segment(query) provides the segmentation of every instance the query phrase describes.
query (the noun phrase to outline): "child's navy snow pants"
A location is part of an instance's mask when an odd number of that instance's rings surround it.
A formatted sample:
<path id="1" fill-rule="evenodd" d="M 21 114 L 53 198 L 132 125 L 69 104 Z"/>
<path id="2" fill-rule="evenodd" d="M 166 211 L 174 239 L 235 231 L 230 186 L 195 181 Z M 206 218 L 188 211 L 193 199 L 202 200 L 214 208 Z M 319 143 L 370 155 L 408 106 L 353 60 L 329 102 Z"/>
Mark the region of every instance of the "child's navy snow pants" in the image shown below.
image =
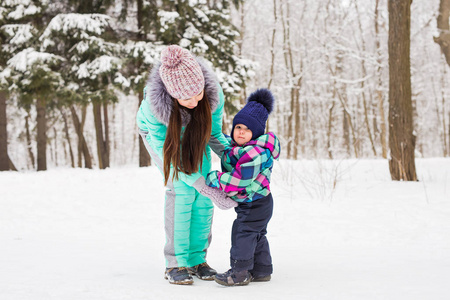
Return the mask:
<path id="1" fill-rule="evenodd" d="M 266 237 L 268 223 L 271 218 L 273 210 L 273 199 L 271 194 L 265 197 L 252 202 L 244 203 L 240 203 L 235 209 L 237 217 L 233 224 L 232 231 L 232 245 L 230 253 L 231 268 L 237 271 L 249 270 L 253 276 L 257 276 L 268 275 L 272 273 L 272 261 L 268 241 Z"/>

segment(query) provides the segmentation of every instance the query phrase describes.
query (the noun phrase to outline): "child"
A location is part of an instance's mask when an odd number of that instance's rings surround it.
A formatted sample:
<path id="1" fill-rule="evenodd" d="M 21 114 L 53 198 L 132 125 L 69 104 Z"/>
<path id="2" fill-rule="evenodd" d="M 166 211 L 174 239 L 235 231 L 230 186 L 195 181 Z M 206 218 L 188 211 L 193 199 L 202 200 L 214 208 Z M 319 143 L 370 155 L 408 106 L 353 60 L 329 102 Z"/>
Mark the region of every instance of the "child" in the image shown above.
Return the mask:
<path id="1" fill-rule="evenodd" d="M 231 146 L 226 148 L 222 157 L 222 172 L 214 171 L 208 174 L 206 182 L 209 186 L 219 188 L 240 204 L 235 209 L 237 216 L 232 228 L 232 246 L 230 252 L 230 261 L 231 269 L 224 273 L 215 275 L 215 281 L 220 284 L 228 286 L 246 285 L 251 281 L 270 281 L 272 271 L 272 263 L 269 246 L 266 236 L 268 223 L 272 215 L 273 207 L 273 201 L 269 184 L 274 159 L 278 159 L 280 151 L 280 142 L 272 132 L 264 134 L 266 121 L 273 108 L 274 99 L 270 91 L 266 89 L 259 89 L 250 95 L 244 108 L 235 115 L 231 137 L 226 136 L 230 141 Z"/>

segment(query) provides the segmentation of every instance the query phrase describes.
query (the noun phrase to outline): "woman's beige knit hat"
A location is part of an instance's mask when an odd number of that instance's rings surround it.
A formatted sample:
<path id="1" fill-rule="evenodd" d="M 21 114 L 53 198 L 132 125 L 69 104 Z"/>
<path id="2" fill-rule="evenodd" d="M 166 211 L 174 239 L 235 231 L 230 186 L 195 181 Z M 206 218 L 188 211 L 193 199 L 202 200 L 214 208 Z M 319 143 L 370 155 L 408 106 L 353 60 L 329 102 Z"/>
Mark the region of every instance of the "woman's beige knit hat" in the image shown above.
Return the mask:
<path id="1" fill-rule="evenodd" d="M 161 54 L 161 64 L 159 71 L 160 76 L 169 94 L 176 99 L 186 100 L 198 95 L 204 89 L 205 83 L 203 73 L 199 64 L 194 57 L 188 50 L 176 45 L 171 45 L 164 49 Z"/>

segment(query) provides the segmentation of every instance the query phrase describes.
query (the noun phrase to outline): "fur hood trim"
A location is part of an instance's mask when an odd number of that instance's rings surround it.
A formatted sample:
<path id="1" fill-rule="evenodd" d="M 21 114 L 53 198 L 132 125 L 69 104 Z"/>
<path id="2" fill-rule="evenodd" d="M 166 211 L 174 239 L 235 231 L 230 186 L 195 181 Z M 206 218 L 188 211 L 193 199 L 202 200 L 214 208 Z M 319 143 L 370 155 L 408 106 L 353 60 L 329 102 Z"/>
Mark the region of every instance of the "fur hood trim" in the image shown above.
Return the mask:
<path id="1" fill-rule="evenodd" d="M 167 127 L 168 125 L 173 107 L 173 103 L 172 98 L 168 92 L 159 74 L 159 70 L 161 63 L 159 63 L 153 67 L 147 83 L 147 94 L 145 100 L 149 102 L 152 108 L 152 110 L 156 118 Z M 205 89 L 211 108 L 211 112 L 213 112 L 217 109 L 219 102 L 219 91 L 218 82 L 216 76 L 203 59 L 196 57 L 196 59 L 202 70 L 205 81 Z M 187 110 L 181 109 L 182 125 L 185 126 L 189 123 L 191 116 Z"/>

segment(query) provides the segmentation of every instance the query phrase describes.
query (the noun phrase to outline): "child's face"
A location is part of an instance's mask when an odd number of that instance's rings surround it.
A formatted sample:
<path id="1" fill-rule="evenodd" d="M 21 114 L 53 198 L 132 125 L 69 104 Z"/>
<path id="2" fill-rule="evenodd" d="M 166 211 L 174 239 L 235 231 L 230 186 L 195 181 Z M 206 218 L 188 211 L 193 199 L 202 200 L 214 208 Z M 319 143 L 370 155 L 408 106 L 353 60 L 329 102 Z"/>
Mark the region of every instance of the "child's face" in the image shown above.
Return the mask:
<path id="1" fill-rule="evenodd" d="M 234 141 L 240 146 L 241 146 L 250 141 L 252 137 L 252 132 L 248 127 L 243 124 L 236 124 L 234 128 L 233 137 Z"/>

